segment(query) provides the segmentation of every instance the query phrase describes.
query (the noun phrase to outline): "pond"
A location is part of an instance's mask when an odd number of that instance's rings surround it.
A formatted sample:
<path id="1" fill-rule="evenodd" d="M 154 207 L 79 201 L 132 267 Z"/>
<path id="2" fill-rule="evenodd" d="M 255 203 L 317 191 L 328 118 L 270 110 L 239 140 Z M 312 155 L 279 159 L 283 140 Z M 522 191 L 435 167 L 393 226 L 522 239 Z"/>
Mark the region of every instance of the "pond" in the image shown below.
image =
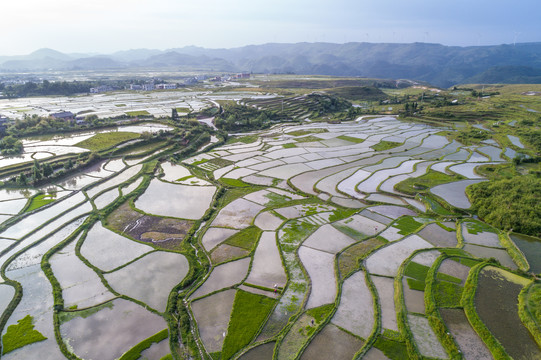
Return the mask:
<path id="1" fill-rule="evenodd" d="M 0 234 L 2 237 L 18 239 L 38 227 L 65 211 L 79 203 L 85 200 L 84 194 L 79 193 L 60 201 L 53 205 L 45 209 L 32 214 L 24 218 L 10 227 Z"/>
<path id="2" fill-rule="evenodd" d="M 541 239 L 517 233 L 511 233 L 510 236 L 513 241 L 516 245 L 522 252 L 525 256 L 530 266 L 530 270 L 537 274 L 541 274 Z"/>
<path id="3" fill-rule="evenodd" d="M 81 314 L 60 325 L 60 332 L 62 337 L 74 354 L 85 359 L 117 359 L 125 352 L 143 340 L 167 328 L 167 324 L 162 317 L 147 310 L 143 307 L 130 301 L 122 299 L 116 299 L 104 306 L 96 309 L 96 311 L 86 311 Z"/>
<path id="4" fill-rule="evenodd" d="M 115 297 L 103 284 L 99 276 L 80 259 L 75 253 L 76 241 L 74 240 L 67 246 L 52 256 L 50 260 L 51 268 L 62 289 L 62 295 L 65 307 L 68 308 L 76 306 L 80 309 L 94 306 L 112 299 Z"/>
<path id="5" fill-rule="evenodd" d="M 438 185 L 430 189 L 430 192 L 440 197 L 452 206 L 463 209 L 467 209 L 471 207 L 471 204 L 467 196 L 465 191 L 467 186 L 481 182 L 486 180 L 463 180 L 454 182 Z"/>
<path id="6" fill-rule="evenodd" d="M 518 296 L 521 290 L 529 281 L 529 279 L 523 278 L 507 271 L 491 266 L 486 266 L 479 274 L 478 286 L 475 295 L 474 304 L 480 319 L 488 329 L 501 344 L 509 355 L 514 359 L 537 359 L 541 358 L 541 351 L 522 322 L 517 311 L 518 307 Z"/>
<path id="7" fill-rule="evenodd" d="M 175 253 L 159 251 L 151 253 L 117 271 L 104 275 L 110 286 L 118 292 L 143 302 L 152 308 L 160 312 L 164 312 L 166 308 L 169 294 L 173 287 L 180 283 L 187 273 L 189 269 L 189 265 L 188 261 L 184 255 Z"/>
<path id="8" fill-rule="evenodd" d="M 211 204 L 216 188 L 213 186 L 192 186 L 177 184 L 171 184 L 153 178 L 148 188 L 145 191 L 135 202 L 135 207 L 151 214 L 186 219 L 197 220 L 203 216 Z"/>
<path id="9" fill-rule="evenodd" d="M 518 147 L 522 149 L 524 148 L 524 146 L 521 142 L 519 137 L 512 135 L 507 135 L 508 138 L 514 146 Z"/>
<path id="10" fill-rule="evenodd" d="M 190 171 L 182 165 L 177 165 L 170 162 L 165 162 L 160 165 L 164 173 L 163 180 L 171 182 L 175 182 L 182 178 L 187 177 L 191 175 Z"/>
<path id="11" fill-rule="evenodd" d="M 89 230 L 80 250 L 81 255 L 87 259 L 91 263 L 102 270 L 106 271 L 110 271 L 133 260 L 134 259 L 154 249 L 150 246 L 135 242 L 112 231 L 105 228 L 98 222 Z"/>

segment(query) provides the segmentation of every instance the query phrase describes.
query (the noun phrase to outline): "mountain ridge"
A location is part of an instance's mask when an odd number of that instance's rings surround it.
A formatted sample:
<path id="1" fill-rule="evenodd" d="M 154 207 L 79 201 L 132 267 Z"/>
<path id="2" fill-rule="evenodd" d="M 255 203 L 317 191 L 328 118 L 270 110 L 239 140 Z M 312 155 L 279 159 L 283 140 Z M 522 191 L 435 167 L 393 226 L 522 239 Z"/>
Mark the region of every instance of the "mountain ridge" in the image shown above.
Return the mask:
<path id="1" fill-rule="evenodd" d="M 299 43 L 271 43 L 230 48 L 209 49 L 196 46 L 188 46 L 163 50 L 151 49 L 136 49 L 120 51 L 111 54 L 89 55 L 66 54 L 47 48 L 37 50 L 29 55 L 11 56 L 0 56 L 0 71 L 35 70 L 74 70 L 149 68 L 171 68 L 181 72 L 194 70 L 224 72 L 284 73 L 381 78 L 402 78 L 423 81 L 442 87 L 447 87 L 477 79 L 497 79 L 504 83 L 529 82 L 538 82 L 541 69 L 541 42 L 463 47 L 419 42 L 406 44 L 353 42 L 341 44 L 320 42 L 314 43 L 303 42 Z M 531 68 L 531 71 L 517 71 L 517 67 Z M 499 71 L 498 76 L 494 76 L 494 71 Z"/>

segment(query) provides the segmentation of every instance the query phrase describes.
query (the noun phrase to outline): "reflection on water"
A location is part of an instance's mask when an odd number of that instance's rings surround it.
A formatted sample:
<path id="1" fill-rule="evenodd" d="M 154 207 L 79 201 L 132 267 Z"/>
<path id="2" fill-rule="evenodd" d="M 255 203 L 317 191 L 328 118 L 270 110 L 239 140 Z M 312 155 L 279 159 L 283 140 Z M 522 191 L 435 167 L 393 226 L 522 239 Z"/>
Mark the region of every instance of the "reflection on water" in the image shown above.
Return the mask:
<path id="1" fill-rule="evenodd" d="M 511 233 L 510 237 L 525 256 L 530 266 L 530 270 L 537 274 L 541 274 L 541 239 L 517 233 Z"/>

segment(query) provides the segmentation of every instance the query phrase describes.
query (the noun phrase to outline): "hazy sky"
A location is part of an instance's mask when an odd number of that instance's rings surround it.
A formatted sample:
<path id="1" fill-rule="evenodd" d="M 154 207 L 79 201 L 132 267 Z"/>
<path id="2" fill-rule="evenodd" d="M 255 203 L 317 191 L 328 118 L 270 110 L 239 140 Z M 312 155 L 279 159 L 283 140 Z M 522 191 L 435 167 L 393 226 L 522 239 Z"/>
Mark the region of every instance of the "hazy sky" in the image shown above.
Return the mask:
<path id="1" fill-rule="evenodd" d="M 449 45 L 487 45 L 507 43 L 541 41 L 541 0 L 457 0 L 451 1 L 429 0 L 286 0 L 49 0 L 11 0 L 2 2 L 1 13 L 0 55 L 26 54 L 43 47 L 51 48 L 64 52 L 93 52 L 108 53 L 120 50 L 139 48 L 163 49 L 193 45 L 214 48 L 226 48 L 271 42 L 406 42 L 428 42 Z"/>

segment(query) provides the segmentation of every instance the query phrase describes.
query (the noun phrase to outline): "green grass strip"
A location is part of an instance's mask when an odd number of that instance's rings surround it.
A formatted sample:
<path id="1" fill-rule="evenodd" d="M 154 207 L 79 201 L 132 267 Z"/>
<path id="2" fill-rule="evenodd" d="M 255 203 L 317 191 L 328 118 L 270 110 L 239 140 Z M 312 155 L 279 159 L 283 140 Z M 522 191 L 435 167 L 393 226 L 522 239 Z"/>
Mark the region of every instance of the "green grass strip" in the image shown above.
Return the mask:
<path id="1" fill-rule="evenodd" d="M 149 112 L 145 110 L 140 110 L 142 111 L 130 111 L 125 113 L 129 116 L 147 116 L 151 114 Z"/>
<path id="2" fill-rule="evenodd" d="M 370 147 L 374 150 L 377 151 L 382 151 L 392 149 L 401 145 L 402 143 L 393 142 L 389 141 L 383 141 L 383 140 L 378 143 Z"/>
<path id="3" fill-rule="evenodd" d="M 101 151 L 112 147 L 118 144 L 131 140 L 139 138 L 140 134 L 135 133 L 131 132 L 110 132 L 106 133 L 99 133 L 95 135 L 90 138 L 76 144 L 74 146 L 85 148 L 92 151 Z"/>
<path id="4" fill-rule="evenodd" d="M 221 178 L 220 181 L 221 182 L 226 185 L 228 186 L 237 187 L 246 187 L 250 185 L 246 183 L 241 180 L 237 179 L 225 178 Z"/>
<path id="5" fill-rule="evenodd" d="M 471 269 L 466 282 L 461 302 L 469 322 L 485 344 L 495 359 L 504 359 L 511 360 L 511 357 L 508 355 L 503 347 L 482 321 L 476 311 L 475 304 L 475 295 L 480 272 L 484 266 L 488 265 L 487 261 L 476 265 Z"/>
<path id="6" fill-rule="evenodd" d="M 168 338 L 168 329 L 164 329 L 156 334 L 144 340 L 123 354 L 118 360 L 138 360 L 141 356 L 141 352 L 151 347 L 153 343 L 158 343 Z"/>
<path id="7" fill-rule="evenodd" d="M 452 283 L 444 281 L 436 281 L 434 288 L 434 294 L 437 307 L 460 307 L 461 303 L 461 299 L 463 292 L 463 287 L 457 284 Z M 438 277 L 439 275 L 442 273 L 438 273 Z"/>
<path id="8" fill-rule="evenodd" d="M 409 262 L 406 267 L 404 275 L 420 281 L 424 282 L 429 271 L 429 267 L 413 262 Z M 442 273 L 437 273 L 437 279 L 459 284 L 463 281 L 458 278 Z"/>
<path id="9" fill-rule="evenodd" d="M 236 294 L 230 319 L 227 334 L 223 345 L 221 358 L 225 360 L 230 359 L 236 353 L 250 343 L 250 342 L 257 334 L 262 324 L 268 316 L 271 311 L 274 307 L 276 300 L 271 298 L 239 290 Z"/>
<path id="10" fill-rule="evenodd" d="M 413 217 L 409 216 L 405 216 L 407 217 L 402 217 L 397 221 L 394 224 L 394 226 L 401 230 L 398 233 L 405 236 L 415 232 L 416 230 L 420 228 L 423 224 L 416 221 Z"/>
<path id="11" fill-rule="evenodd" d="M 239 247 L 247 250 L 251 250 L 259 238 L 262 232 L 262 230 L 254 226 L 251 226 L 233 235 L 224 242 L 227 244 L 233 246 Z"/>
<path id="12" fill-rule="evenodd" d="M 39 194 L 32 198 L 31 202 L 30 203 L 26 209 L 23 211 L 28 212 L 29 212 L 39 208 L 48 204 L 56 200 L 57 199 L 53 197 L 49 194 Z"/>
<path id="13" fill-rule="evenodd" d="M 427 275 L 426 280 L 425 292 L 424 296 L 426 315 L 429 322 L 439 340 L 442 345 L 451 356 L 452 359 L 457 359 L 462 358 L 459 348 L 449 331 L 438 310 L 436 299 L 438 290 L 437 285 L 438 281 L 436 280 L 439 273 L 437 272 L 442 262 L 446 259 L 446 255 L 441 255 L 432 265 Z"/>
<path id="14" fill-rule="evenodd" d="M 423 291 L 425 290 L 425 282 L 420 280 L 409 278 L 407 278 L 407 283 L 410 289 L 414 290 Z"/>
<path id="15" fill-rule="evenodd" d="M 29 344 L 45 340 L 48 339 L 38 331 L 34 329 L 33 316 L 27 315 L 22 319 L 18 320 L 16 324 L 10 325 L 2 338 L 3 350 L 3 355 Z"/>
<path id="16" fill-rule="evenodd" d="M 408 358 L 408 353 L 406 345 L 404 342 L 398 341 L 393 339 L 389 339 L 385 337 L 380 335 L 375 342 L 374 347 L 380 350 L 389 358 L 393 360 L 399 360 Z"/>
<path id="17" fill-rule="evenodd" d="M 522 289 L 519 295 L 519 315 L 522 322 L 529 331 L 539 346 L 541 347 L 541 283 L 533 281 Z"/>
<path id="18" fill-rule="evenodd" d="M 498 235 L 500 242 L 506 249 L 508 253 L 512 259 L 519 268 L 519 269 L 523 271 L 527 271 L 530 267 L 530 266 L 525 256 L 522 252 L 510 238 L 509 234 L 503 233 L 499 233 Z"/>
<path id="19" fill-rule="evenodd" d="M 337 137 L 337 138 L 343 140 L 355 143 L 360 143 L 364 142 L 364 139 L 359 138 L 345 135 L 342 135 Z"/>

